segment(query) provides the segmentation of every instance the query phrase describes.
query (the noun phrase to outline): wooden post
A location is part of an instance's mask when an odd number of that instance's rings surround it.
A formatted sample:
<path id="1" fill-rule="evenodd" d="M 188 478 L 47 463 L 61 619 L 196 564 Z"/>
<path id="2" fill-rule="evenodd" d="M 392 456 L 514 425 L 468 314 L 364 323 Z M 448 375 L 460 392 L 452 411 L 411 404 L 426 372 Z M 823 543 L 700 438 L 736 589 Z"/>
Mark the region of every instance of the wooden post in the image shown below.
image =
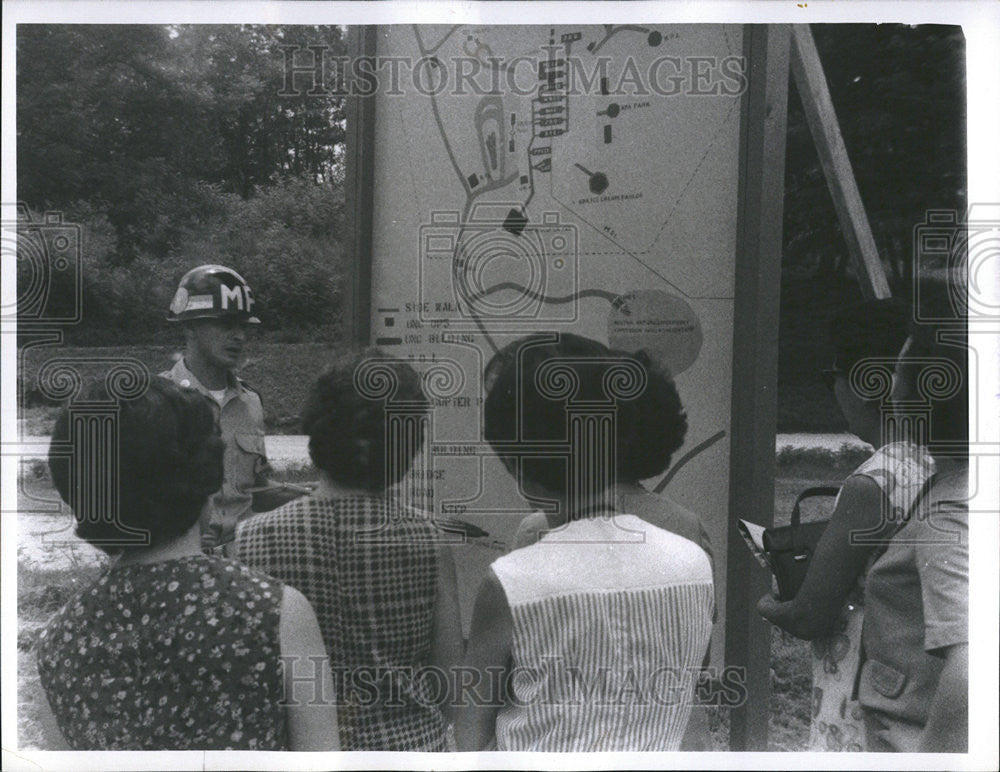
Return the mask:
<path id="1" fill-rule="evenodd" d="M 743 97 L 741 128 L 735 285 L 734 332 L 728 545 L 727 549 L 725 659 L 727 667 L 740 669 L 745 687 L 745 700 L 730 711 L 730 749 L 747 751 L 767 750 L 771 626 L 756 613 L 756 601 L 770 589 L 770 576 L 756 563 L 735 526 L 738 517 L 765 525 L 773 524 L 777 369 L 788 75 L 789 71 L 789 28 L 785 25 L 749 25 L 744 28 L 744 55 L 749 67 L 748 87 Z"/>
<path id="2" fill-rule="evenodd" d="M 342 294 L 344 305 L 343 322 L 345 342 L 362 346 L 370 344 L 371 327 L 372 243 L 374 179 L 375 96 L 351 94 L 347 98 L 346 130 L 345 213 L 348 220 L 347 229 L 348 270 L 345 275 Z M 376 26 L 351 26 L 349 33 L 349 54 L 352 58 L 376 56 Z"/>
<path id="3" fill-rule="evenodd" d="M 792 25 L 792 43 L 791 58 L 792 70 L 807 120 L 833 200 L 839 221 L 849 249 L 850 257 L 859 277 L 862 294 L 866 299 L 891 297 L 891 293 L 853 173 L 836 116 L 827 83 L 809 25 Z"/>

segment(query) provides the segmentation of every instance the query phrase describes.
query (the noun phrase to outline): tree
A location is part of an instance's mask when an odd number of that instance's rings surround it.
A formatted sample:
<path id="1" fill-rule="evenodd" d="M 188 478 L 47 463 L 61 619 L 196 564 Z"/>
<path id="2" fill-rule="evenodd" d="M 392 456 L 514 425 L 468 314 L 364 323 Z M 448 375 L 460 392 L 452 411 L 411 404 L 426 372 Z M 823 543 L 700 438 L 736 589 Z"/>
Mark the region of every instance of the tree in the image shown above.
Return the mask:
<path id="1" fill-rule="evenodd" d="M 18 28 L 18 185 L 20 198 L 36 209 L 59 208 L 72 211 L 79 201 L 102 206 L 117 236 L 116 262 L 127 263 L 146 253 L 158 259 L 174 251 L 186 226 L 211 216 L 217 205 L 215 192 L 235 192 L 244 198 L 286 179 L 303 178 L 322 184 L 336 180 L 344 138 L 343 99 L 336 97 L 281 97 L 284 57 L 279 47 L 285 43 L 327 46 L 333 56 L 345 52 L 342 29 L 336 26 L 283 28 L 248 25 L 211 26 L 23 25 Z"/>

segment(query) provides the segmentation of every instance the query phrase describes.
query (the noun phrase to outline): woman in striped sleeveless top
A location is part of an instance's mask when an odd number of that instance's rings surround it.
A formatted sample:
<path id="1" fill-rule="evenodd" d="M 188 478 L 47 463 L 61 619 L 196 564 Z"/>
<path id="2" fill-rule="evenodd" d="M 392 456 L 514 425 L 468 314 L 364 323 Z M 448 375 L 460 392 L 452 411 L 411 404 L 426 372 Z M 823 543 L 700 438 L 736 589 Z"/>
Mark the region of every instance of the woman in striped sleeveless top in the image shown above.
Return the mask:
<path id="1" fill-rule="evenodd" d="M 461 750 L 616 751 L 677 750 L 690 715 L 695 679 L 710 638 L 713 609 L 713 584 L 709 557 L 699 544 L 615 508 L 617 480 L 646 479 L 664 470 L 683 440 L 687 422 L 672 380 L 644 354 L 628 355 L 575 335 L 538 334 L 512 343 L 496 356 L 486 371 L 485 435 L 520 483 L 522 494 L 547 512 L 548 528 L 535 542 L 493 562 L 476 600 L 466 662 L 477 681 L 455 727 Z M 538 447 L 547 444 L 563 450 L 540 457 Z"/>

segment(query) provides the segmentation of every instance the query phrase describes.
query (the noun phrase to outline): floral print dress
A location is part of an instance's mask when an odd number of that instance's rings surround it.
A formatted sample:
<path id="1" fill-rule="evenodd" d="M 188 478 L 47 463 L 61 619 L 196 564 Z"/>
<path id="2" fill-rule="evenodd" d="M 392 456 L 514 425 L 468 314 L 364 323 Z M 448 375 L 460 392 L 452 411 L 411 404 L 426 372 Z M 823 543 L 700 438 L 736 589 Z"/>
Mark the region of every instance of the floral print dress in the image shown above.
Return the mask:
<path id="1" fill-rule="evenodd" d="M 73 597 L 53 618 L 39 636 L 37 669 L 59 727 L 70 746 L 78 750 L 166 750 L 286 749 L 279 629 L 283 584 L 235 561 L 202 554 L 151 563 L 111 567 L 94 585 Z"/>

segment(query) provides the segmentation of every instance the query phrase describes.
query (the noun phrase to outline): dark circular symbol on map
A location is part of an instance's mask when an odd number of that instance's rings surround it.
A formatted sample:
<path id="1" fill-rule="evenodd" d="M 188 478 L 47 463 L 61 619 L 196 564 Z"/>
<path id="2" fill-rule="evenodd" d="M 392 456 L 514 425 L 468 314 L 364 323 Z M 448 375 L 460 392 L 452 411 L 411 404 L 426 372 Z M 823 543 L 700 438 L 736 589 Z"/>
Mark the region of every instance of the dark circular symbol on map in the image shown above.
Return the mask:
<path id="1" fill-rule="evenodd" d="M 652 31 L 648 37 L 648 44 L 652 47 L 659 46 L 662 41 L 662 34 L 658 31 Z"/>
<path id="2" fill-rule="evenodd" d="M 615 118 L 619 115 L 621 108 L 617 103 L 611 103 L 608 107 L 606 112 L 609 118 Z"/>
<path id="3" fill-rule="evenodd" d="M 591 192 L 595 194 L 599 194 L 606 190 L 609 184 L 607 176 L 603 172 L 598 172 L 591 175 L 589 181 L 589 187 Z"/>

